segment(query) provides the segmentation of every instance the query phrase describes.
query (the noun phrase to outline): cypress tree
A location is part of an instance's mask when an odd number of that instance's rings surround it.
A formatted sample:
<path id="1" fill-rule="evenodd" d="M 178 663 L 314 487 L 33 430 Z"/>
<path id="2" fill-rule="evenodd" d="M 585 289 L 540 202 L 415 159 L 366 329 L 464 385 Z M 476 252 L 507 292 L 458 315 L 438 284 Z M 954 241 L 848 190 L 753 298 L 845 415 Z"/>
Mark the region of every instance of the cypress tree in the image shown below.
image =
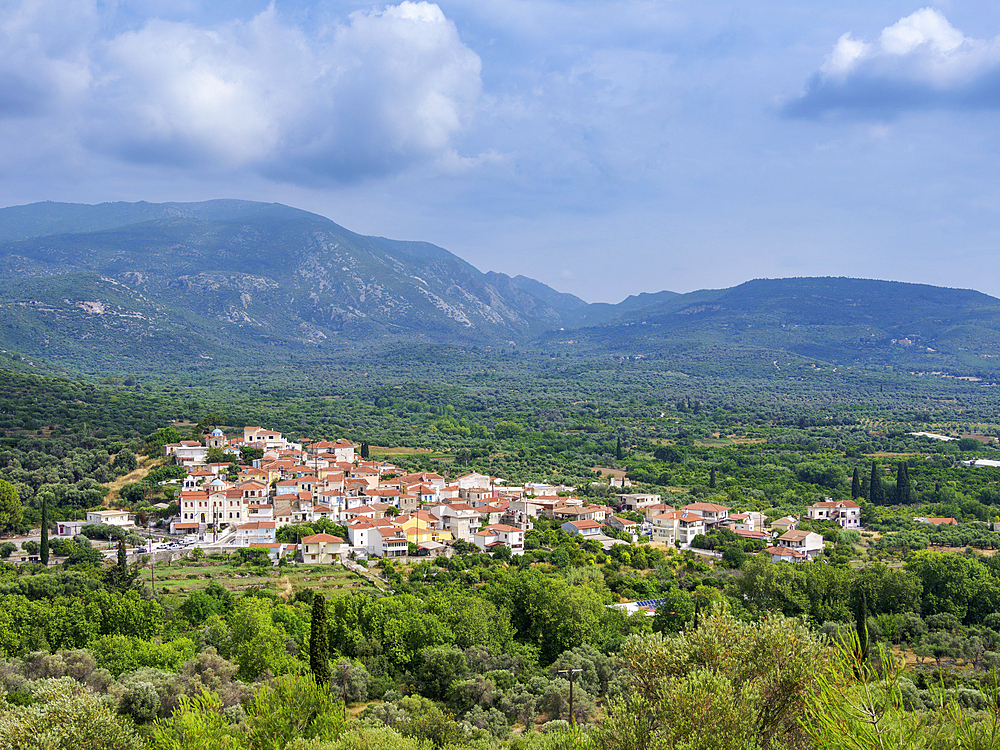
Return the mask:
<path id="1" fill-rule="evenodd" d="M 896 504 L 909 504 L 912 498 L 911 491 L 910 482 L 908 474 L 908 465 L 904 462 L 900 462 L 897 467 L 896 500 Z"/>
<path id="2" fill-rule="evenodd" d="M 716 469 L 713 465 L 710 469 L 709 488 L 712 489 L 716 488 Z"/>
<path id="3" fill-rule="evenodd" d="M 329 687 L 331 678 L 329 660 L 329 644 L 325 600 L 318 592 L 314 594 L 312 610 L 310 637 L 310 669 L 317 683 L 325 688 Z"/>
<path id="4" fill-rule="evenodd" d="M 856 500 L 861 497 L 861 487 L 859 470 L 856 466 L 853 471 L 851 497 Z"/>
<path id="5" fill-rule="evenodd" d="M 369 458 L 370 452 L 369 444 L 366 442 L 362 442 L 360 449 L 360 455 L 363 460 Z"/>
<path id="6" fill-rule="evenodd" d="M 616 450 L 616 460 L 621 461 L 623 456 L 621 440 L 620 435 L 617 439 Z"/>
<path id="7" fill-rule="evenodd" d="M 855 608 L 856 631 L 858 638 L 859 658 L 862 663 L 867 662 L 870 645 L 869 633 L 867 623 L 869 613 L 866 594 L 864 588 L 859 587 Z"/>
<path id="8" fill-rule="evenodd" d="M 123 582 L 126 578 L 127 574 L 127 549 L 124 535 L 119 540 L 117 554 L 117 562 L 119 582 Z"/>
<path id="9" fill-rule="evenodd" d="M 883 500 L 883 488 L 876 464 L 873 460 L 871 468 L 871 473 L 869 485 L 870 497 L 870 501 L 874 504 L 881 504 Z"/>
<path id="10" fill-rule="evenodd" d="M 43 494 L 42 499 L 41 531 L 40 552 L 40 559 L 42 564 L 47 566 L 49 561 L 48 514 L 47 508 L 48 502 L 47 494 Z"/>

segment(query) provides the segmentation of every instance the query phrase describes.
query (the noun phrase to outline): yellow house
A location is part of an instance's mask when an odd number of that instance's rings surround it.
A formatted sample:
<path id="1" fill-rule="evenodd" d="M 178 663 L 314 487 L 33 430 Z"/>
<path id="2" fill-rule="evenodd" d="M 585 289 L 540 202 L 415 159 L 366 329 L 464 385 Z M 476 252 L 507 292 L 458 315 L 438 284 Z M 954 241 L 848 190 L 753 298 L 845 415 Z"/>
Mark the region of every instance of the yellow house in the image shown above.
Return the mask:
<path id="1" fill-rule="evenodd" d="M 451 541 L 453 537 L 449 530 L 444 530 L 432 527 L 437 519 L 425 511 L 417 511 L 416 513 L 398 516 L 393 522 L 396 527 L 402 529 L 406 535 L 407 541 L 416 544 L 432 541 L 441 542 Z"/>
<path id="2" fill-rule="evenodd" d="M 341 555 L 347 552 L 350 545 L 341 538 L 327 534 L 317 534 L 301 538 L 302 546 L 303 563 L 332 564 L 341 561 Z"/>

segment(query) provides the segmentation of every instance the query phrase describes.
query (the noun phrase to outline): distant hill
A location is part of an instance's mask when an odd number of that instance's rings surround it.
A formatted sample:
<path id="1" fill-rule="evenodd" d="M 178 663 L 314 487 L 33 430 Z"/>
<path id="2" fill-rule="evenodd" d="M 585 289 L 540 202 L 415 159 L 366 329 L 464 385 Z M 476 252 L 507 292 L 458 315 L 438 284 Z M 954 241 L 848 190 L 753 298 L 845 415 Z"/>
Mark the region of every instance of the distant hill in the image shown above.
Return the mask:
<path id="1" fill-rule="evenodd" d="M 634 295 L 616 305 L 588 303 L 529 278 L 482 271 L 435 245 L 358 235 L 321 216 L 278 204 L 218 200 L 199 203 L 111 203 L 94 206 L 46 202 L 0 210 L 0 348 L 77 370 L 170 370 L 182 363 L 198 362 L 252 367 L 276 357 L 320 359 L 333 350 L 385 351 L 401 342 L 462 346 L 525 347 L 589 357 L 608 357 L 774 359 L 782 352 L 829 362 L 973 374 L 1000 371 L 1000 300 L 977 292 L 895 282 L 840 278 L 758 279 L 730 289 Z"/>
<path id="2" fill-rule="evenodd" d="M 618 307 L 620 314 L 609 323 L 560 333 L 550 332 L 539 339 L 546 346 L 573 341 L 572 349 L 635 356 L 655 356 L 706 347 L 783 351 L 832 363 L 886 365 L 932 371 L 936 369 L 991 372 L 1000 368 L 1000 300 L 979 292 L 897 282 L 844 278 L 757 279 L 729 289 L 699 291 L 666 297 L 644 306 Z"/>

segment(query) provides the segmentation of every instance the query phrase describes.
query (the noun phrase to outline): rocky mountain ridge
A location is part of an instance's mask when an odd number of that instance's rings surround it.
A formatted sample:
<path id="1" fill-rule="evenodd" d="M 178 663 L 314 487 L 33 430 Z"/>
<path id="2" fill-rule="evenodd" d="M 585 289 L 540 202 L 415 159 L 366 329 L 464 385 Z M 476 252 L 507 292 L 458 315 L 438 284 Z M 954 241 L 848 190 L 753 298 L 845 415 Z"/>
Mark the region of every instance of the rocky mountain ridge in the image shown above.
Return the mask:
<path id="1" fill-rule="evenodd" d="M 95 206 L 46 202 L 0 210 L 0 348 L 65 363 L 78 369 L 169 368 L 182 359 L 255 366 L 275 359 L 275 353 L 315 360 L 332 351 L 408 343 L 526 349 L 566 356 L 652 358 L 772 357 L 776 351 L 836 363 L 973 374 L 1000 372 L 1000 300 L 969 290 L 847 278 L 759 279 L 728 289 L 638 294 L 615 305 L 589 303 L 528 278 L 482 271 L 434 244 L 360 236 L 321 216 L 278 204 L 220 200 L 200 203 L 112 203 Z"/>

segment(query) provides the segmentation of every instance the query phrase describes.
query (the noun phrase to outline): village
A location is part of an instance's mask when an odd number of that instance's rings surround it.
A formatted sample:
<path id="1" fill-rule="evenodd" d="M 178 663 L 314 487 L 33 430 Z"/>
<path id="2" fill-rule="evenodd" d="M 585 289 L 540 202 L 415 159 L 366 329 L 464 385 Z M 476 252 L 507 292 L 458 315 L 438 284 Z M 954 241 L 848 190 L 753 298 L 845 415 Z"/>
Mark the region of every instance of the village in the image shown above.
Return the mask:
<path id="1" fill-rule="evenodd" d="M 573 486 L 530 483 L 514 486 L 498 478 L 472 472 L 448 482 L 441 474 L 429 472 L 407 473 L 389 462 L 361 458 L 357 446 L 344 440 L 295 443 L 276 431 L 250 425 L 233 438 L 216 428 L 202 441 L 188 440 L 164 446 L 164 457 L 187 469 L 176 496 L 180 513 L 165 522 L 171 536 L 210 549 L 256 548 L 266 550 L 270 560 L 319 564 L 342 563 L 349 558 L 384 558 L 450 555 L 461 548 L 491 553 L 505 547 L 514 556 L 525 551 L 525 536 L 540 515 L 557 522 L 564 532 L 598 542 L 604 549 L 645 540 L 717 558 L 718 553 L 691 547 L 695 538 L 722 527 L 742 538 L 759 541 L 772 562 L 799 562 L 815 558 L 825 549 L 822 534 L 797 528 L 800 519 L 788 516 L 770 521 L 759 511 L 732 513 L 727 506 L 697 501 L 678 508 L 663 502 L 659 494 L 616 494 L 616 508 L 575 496 Z M 835 522 L 843 529 L 861 529 L 861 507 L 852 500 L 825 500 L 809 506 L 806 519 Z M 86 521 L 59 523 L 56 531 L 61 536 L 75 536 L 84 524 L 133 525 L 128 511 L 101 509 L 88 512 Z M 290 541 L 278 541 L 278 531 L 284 526 L 315 525 L 323 519 L 346 530 L 346 537 L 319 532 Z M 228 461 L 210 463 L 207 459 L 211 448 L 236 461 L 247 447 L 261 456 L 240 467 L 234 482 Z M 951 519 L 926 519 L 930 522 L 955 522 Z M 171 547 L 185 546 L 178 540 Z"/>

